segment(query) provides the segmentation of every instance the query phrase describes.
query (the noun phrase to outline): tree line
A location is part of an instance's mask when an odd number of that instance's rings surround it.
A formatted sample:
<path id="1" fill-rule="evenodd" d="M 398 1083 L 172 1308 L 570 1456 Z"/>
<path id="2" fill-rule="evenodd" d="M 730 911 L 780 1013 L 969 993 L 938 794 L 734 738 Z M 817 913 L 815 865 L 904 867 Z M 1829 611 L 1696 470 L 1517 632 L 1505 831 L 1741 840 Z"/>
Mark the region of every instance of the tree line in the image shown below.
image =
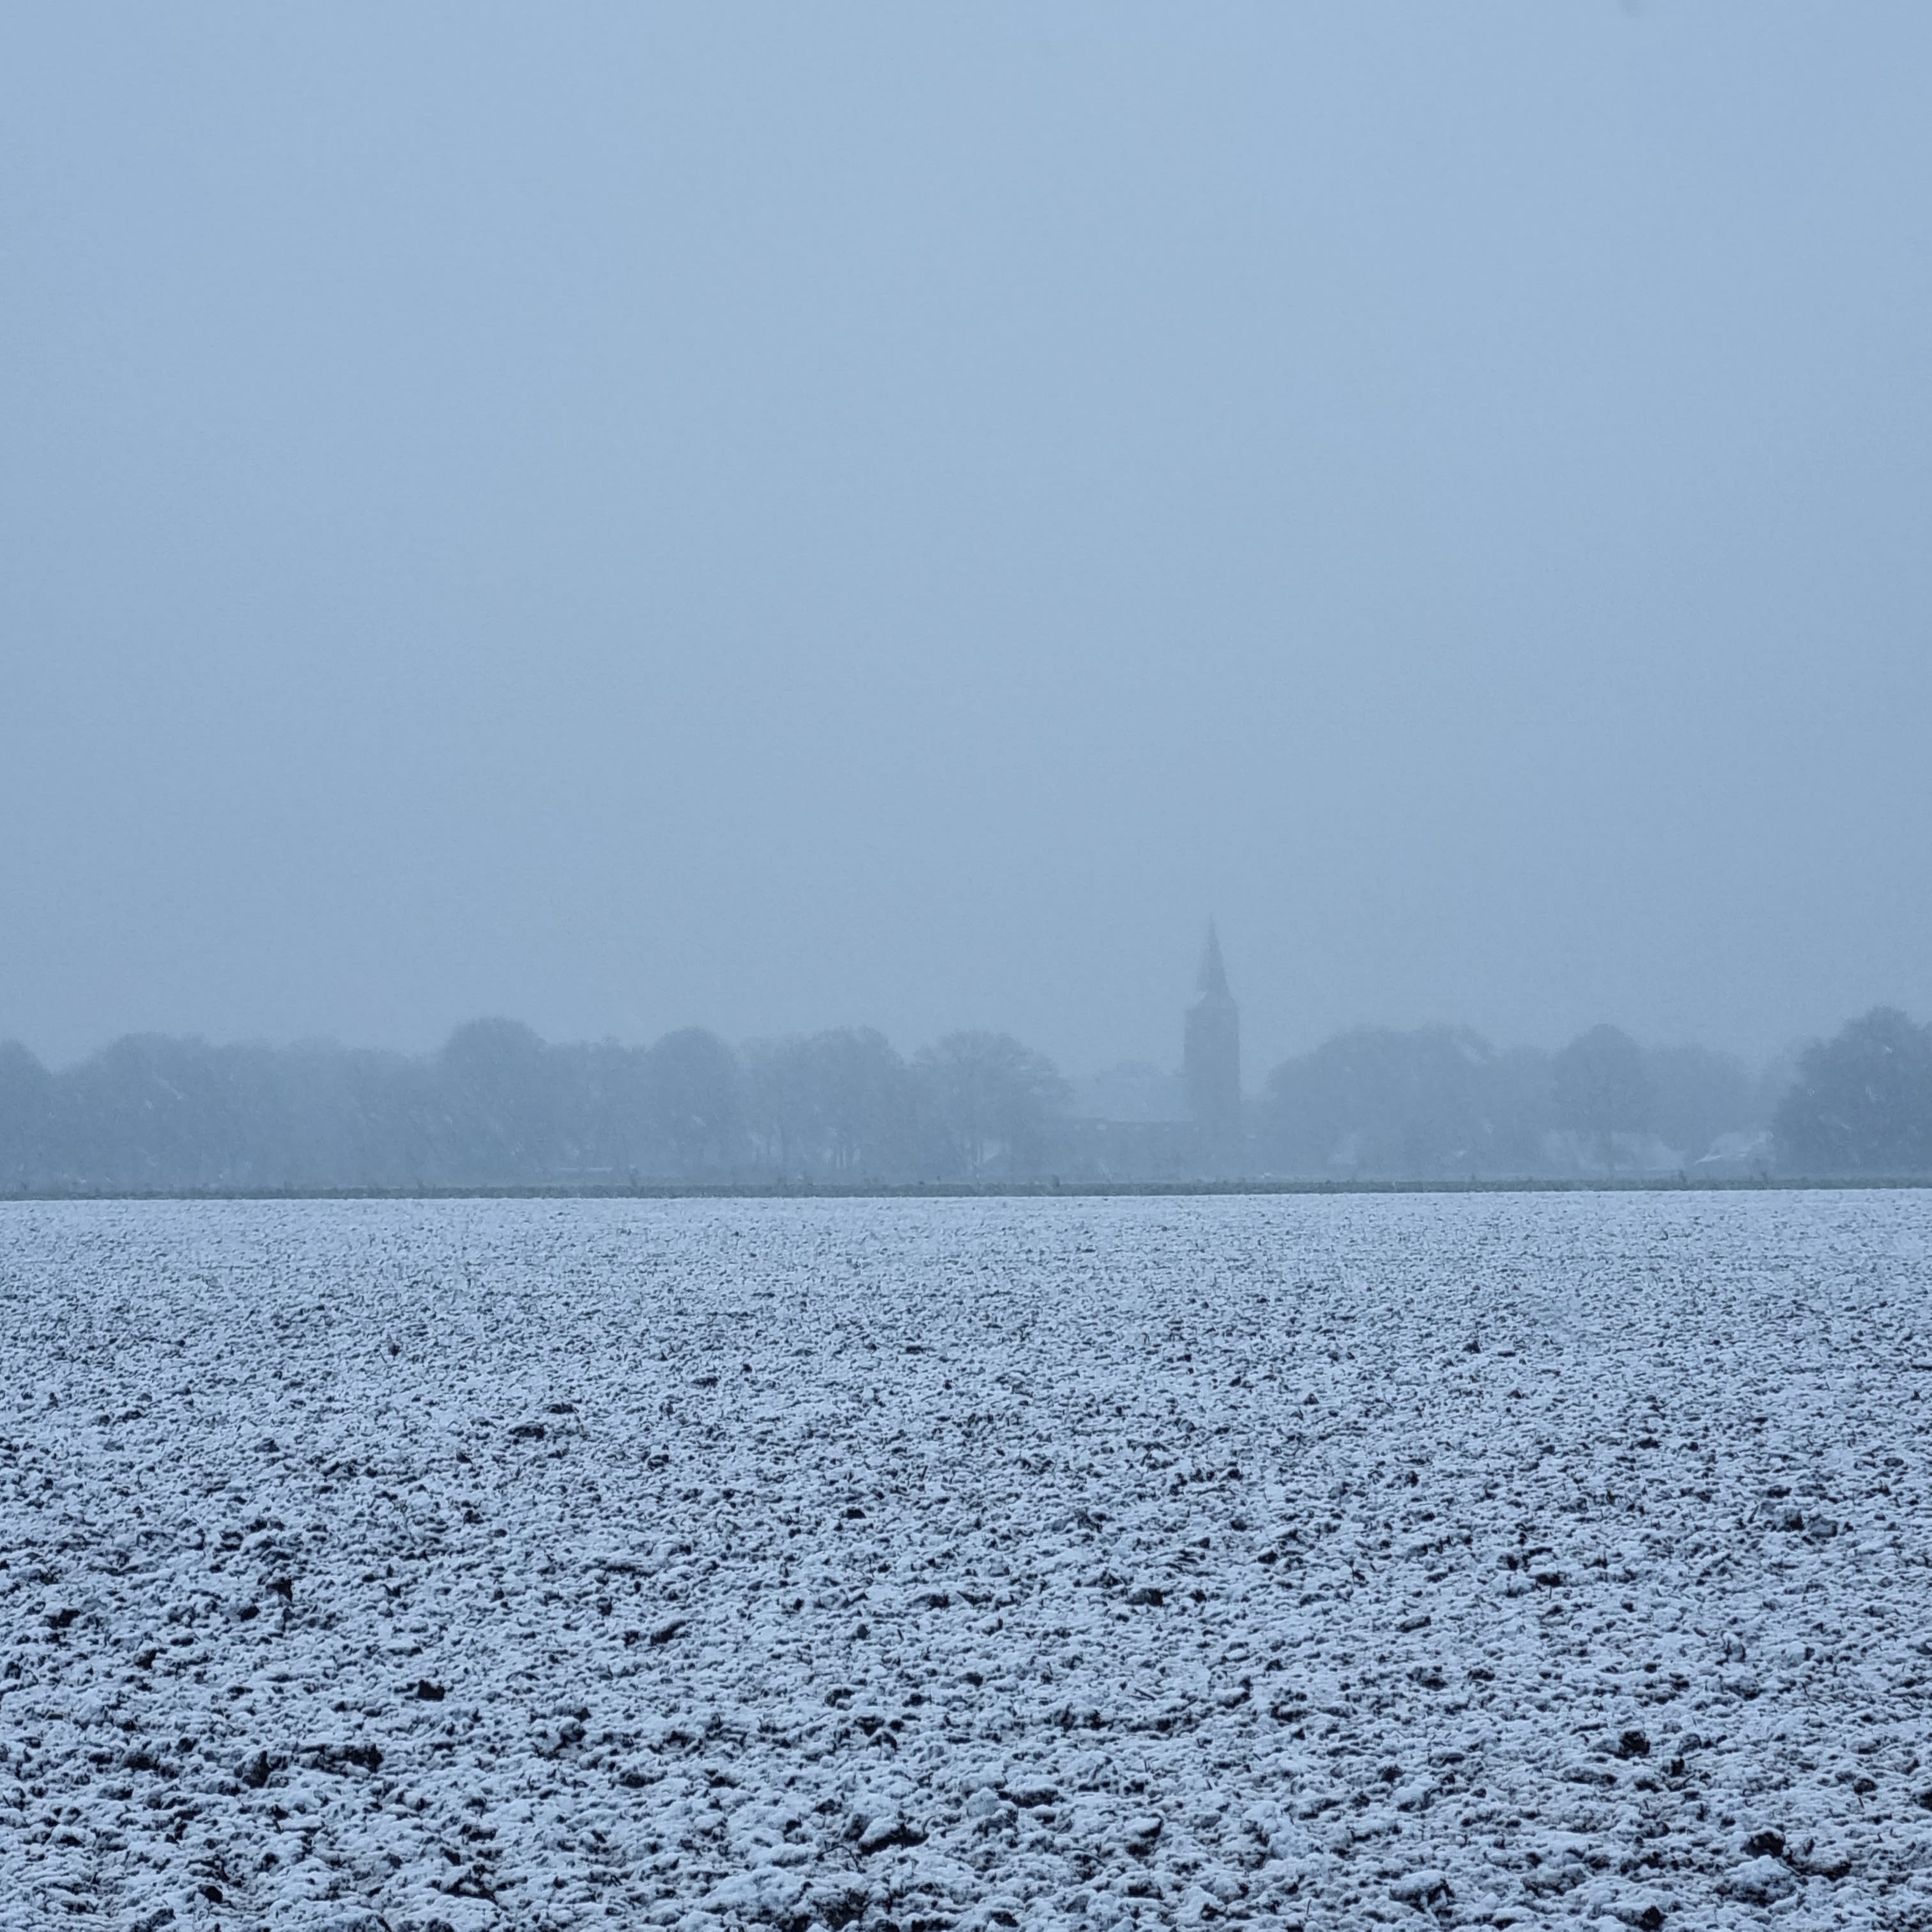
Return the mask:
<path id="1" fill-rule="evenodd" d="M 1274 1070 L 1258 1111 L 1254 1151 L 1270 1172 L 1386 1178 L 1583 1176 L 1678 1171 L 1735 1178 L 1755 1174 L 1820 1178 L 1932 1176 L 1932 1030 L 1894 1009 L 1877 1008 L 1756 1076 L 1736 1058 L 1696 1046 L 1642 1048 L 1614 1026 L 1594 1027 L 1554 1054 L 1529 1047 L 1499 1050 L 1468 1029 L 1355 1030 Z"/>
<path id="2" fill-rule="evenodd" d="M 647 1046 L 547 1043 L 519 1022 L 486 1018 L 458 1028 L 438 1052 L 422 1056 L 326 1046 L 223 1046 L 157 1036 L 128 1036 L 71 1068 L 51 1072 L 17 1043 L 0 1044 L 0 1190 L 617 1186 L 659 1182 L 992 1182 L 1005 1180 L 1187 1179 L 1208 1172 L 1184 1118 L 1116 1129 L 1083 1116 L 1076 1094 L 1048 1058 L 1003 1033 L 957 1031 L 907 1058 L 867 1028 L 733 1046 L 702 1028 L 680 1028 Z M 1276 1066 L 1248 1103 L 1243 1175 L 1289 1178 L 1496 1178 L 1684 1172 L 1874 1176 L 1932 1174 L 1932 1029 L 1882 1008 L 1862 1016 L 1768 1078 L 1702 1048 L 1644 1048 L 1615 1028 L 1595 1027 L 1559 1051 L 1498 1048 L 1466 1028 L 1355 1029 Z"/>
<path id="3" fill-rule="evenodd" d="M 1046 1159 L 1048 1124 L 1064 1108 L 1068 1090 L 1049 1061 L 1004 1034 L 958 1031 L 905 1060 L 878 1032 L 859 1028 L 749 1046 L 742 1054 L 703 1028 L 674 1030 L 648 1046 L 548 1043 L 520 1022 L 484 1018 L 459 1028 L 438 1052 L 424 1057 L 310 1043 L 281 1048 L 148 1036 L 127 1036 L 74 1068 L 51 1073 L 16 1042 L 0 1045 L 0 1188 L 245 1189 L 286 1186 L 395 1188 L 725 1181 L 776 1178 L 966 1180 L 1035 1171 Z"/>
<path id="4" fill-rule="evenodd" d="M 1760 1084 L 1735 1058 L 1696 1047 L 1644 1049 L 1618 1028 L 1594 1027 L 1556 1053 L 1531 1047 L 1498 1049 L 1472 1030 L 1440 1025 L 1406 1031 L 1365 1028 L 1346 1034 L 1279 1067 L 1269 1076 L 1258 1123 L 1259 1151 L 1281 1172 L 1394 1178 L 1618 1174 L 1690 1166 L 1728 1136 L 1744 1150 L 1766 1113 Z"/>

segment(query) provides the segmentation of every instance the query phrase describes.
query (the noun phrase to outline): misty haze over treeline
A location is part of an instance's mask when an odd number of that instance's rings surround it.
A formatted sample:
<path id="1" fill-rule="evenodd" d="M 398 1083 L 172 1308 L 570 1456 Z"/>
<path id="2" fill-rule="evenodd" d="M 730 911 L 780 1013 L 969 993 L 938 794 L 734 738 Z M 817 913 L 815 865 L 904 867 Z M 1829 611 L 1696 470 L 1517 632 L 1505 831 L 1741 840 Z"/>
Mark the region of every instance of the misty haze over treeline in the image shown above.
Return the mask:
<path id="1" fill-rule="evenodd" d="M 515 1015 L 549 1041 L 643 1041 L 688 1018 L 740 1044 L 863 1018 L 909 1056 L 967 1020 L 997 1025 L 1083 1075 L 1130 1056 L 1158 1066 L 1038 1106 L 1132 1132 L 959 1140 L 910 1060 L 874 1138 L 760 1127 L 752 1052 L 729 1144 L 679 1142 L 644 1100 L 657 1059 L 554 1048 L 560 1120 L 484 1162 L 438 1060 L 211 1054 L 167 1079 L 260 1127 L 182 1126 L 164 1162 L 383 1176 L 530 1171 L 966 1172 L 1022 1157 L 1098 1172 L 1179 1168 L 1166 984 L 1210 907 L 1269 976 L 1243 1015 L 1244 1105 L 1208 1123 L 1212 1162 L 1324 1173 L 1540 1166 L 1556 1104 L 1516 1040 L 1556 1048 L 1596 1022 L 1766 1060 L 1879 1004 L 1932 1017 L 1932 895 L 1910 888 L 1931 834 L 1932 8 L 1737 0 L 1261 7 L 568 8 L 198 6 L 11 8 L 1 60 L 0 1033 L 64 1069 L 118 1034 L 430 1051 L 464 1018 Z M 63 1164 L 143 1172 L 116 1094 L 158 1046 L 58 1077 Z M 1654 1122 L 1616 1148 L 1618 1168 L 1768 1121 L 1756 1092 L 1677 1123 L 1660 1060 Z M 1451 1018 L 1497 1044 L 1356 1039 L 1269 1086 L 1270 1070 L 1370 1018 L 1406 1028 Z"/>
<path id="2" fill-rule="evenodd" d="M 1497 1047 L 1468 1028 L 1357 1028 L 1278 1065 L 1240 1101 L 1238 1139 L 1214 1138 L 1184 1074 L 1129 1063 L 1077 1084 L 1009 1034 L 959 1030 L 907 1057 L 865 1027 L 733 1046 L 700 1027 L 673 1030 L 648 1046 L 547 1043 L 524 1024 L 496 1018 L 466 1024 L 428 1056 L 309 1042 L 284 1048 L 134 1035 L 56 1072 L 14 1042 L 0 1044 L 0 1191 L 560 1186 L 1173 1182 L 1232 1178 L 1336 1180 L 1932 1174 L 1932 1028 L 1879 1008 L 1797 1055 L 1755 1072 L 1735 1057 L 1696 1046 L 1642 1046 L 1613 1026 L 1593 1028 L 1560 1050 Z"/>

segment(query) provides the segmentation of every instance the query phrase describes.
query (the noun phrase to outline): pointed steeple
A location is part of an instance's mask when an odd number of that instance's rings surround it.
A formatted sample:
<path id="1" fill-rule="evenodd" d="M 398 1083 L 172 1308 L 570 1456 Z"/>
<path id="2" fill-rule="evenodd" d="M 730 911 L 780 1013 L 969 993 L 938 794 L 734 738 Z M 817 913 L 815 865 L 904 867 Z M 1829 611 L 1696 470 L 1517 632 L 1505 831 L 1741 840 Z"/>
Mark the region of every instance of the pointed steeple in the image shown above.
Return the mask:
<path id="1" fill-rule="evenodd" d="M 1215 924 L 1210 918 L 1197 981 L 1197 992 L 1204 996 L 1229 998 L 1229 989 Z"/>
<path id="2" fill-rule="evenodd" d="M 1244 1158 L 1244 1133 L 1240 1072 L 1239 1012 L 1229 989 L 1216 929 L 1210 920 L 1198 977 L 1198 998 L 1186 1013 L 1184 1036 L 1184 1070 L 1204 1174 L 1218 1175 L 1239 1172 Z"/>

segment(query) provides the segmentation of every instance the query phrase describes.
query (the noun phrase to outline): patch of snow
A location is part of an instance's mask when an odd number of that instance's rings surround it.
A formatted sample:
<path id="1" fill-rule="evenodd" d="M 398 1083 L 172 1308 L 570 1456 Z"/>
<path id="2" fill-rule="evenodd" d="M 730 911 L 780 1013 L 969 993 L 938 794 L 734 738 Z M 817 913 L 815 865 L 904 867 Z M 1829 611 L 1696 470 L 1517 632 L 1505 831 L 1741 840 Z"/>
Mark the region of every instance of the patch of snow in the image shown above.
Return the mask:
<path id="1" fill-rule="evenodd" d="M 1645 1928 L 1932 1921 L 1932 1738 L 1922 1694 L 1932 1203 L 1894 1193 L 1091 1201 L 9 1204 L 0 1208 L 0 1922 L 476 1931 L 604 1923 L 782 1927 L 1538 1922 L 1570 1914 Z"/>

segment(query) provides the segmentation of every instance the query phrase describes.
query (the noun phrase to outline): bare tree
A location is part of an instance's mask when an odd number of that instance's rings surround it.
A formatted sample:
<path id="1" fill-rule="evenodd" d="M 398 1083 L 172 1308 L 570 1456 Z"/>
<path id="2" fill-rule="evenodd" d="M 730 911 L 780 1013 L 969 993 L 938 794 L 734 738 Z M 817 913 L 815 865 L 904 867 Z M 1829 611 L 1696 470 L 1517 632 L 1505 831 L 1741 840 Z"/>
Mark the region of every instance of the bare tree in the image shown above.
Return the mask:
<path id="1" fill-rule="evenodd" d="M 1642 1051 L 1628 1036 L 1612 1025 L 1600 1024 L 1580 1036 L 1556 1055 L 1552 1067 L 1556 1122 L 1598 1138 L 1608 1172 L 1613 1177 L 1616 1170 L 1616 1134 L 1641 1131 L 1648 1126 L 1654 1099 Z"/>
<path id="2" fill-rule="evenodd" d="M 951 1034 L 916 1056 L 914 1066 L 943 1157 L 953 1170 L 976 1180 L 997 1163 L 1011 1175 L 1037 1171 L 1047 1118 L 1066 1105 L 1070 1091 L 1050 1060 L 1008 1035 L 972 1030 Z"/>
<path id="3" fill-rule="evenodd" d="M 1802 1057 L 1796 1081 L 1778 1108 L 1774 1129 L 1781 1165 L 1800 1173 L 1892 1175 L 1932 1174 L 1932 1027 L 1918 1025 L 1897 1009 L 1878 1008 L 1847 1024 L 1832 1040 L 1813 1046 Z"/>

